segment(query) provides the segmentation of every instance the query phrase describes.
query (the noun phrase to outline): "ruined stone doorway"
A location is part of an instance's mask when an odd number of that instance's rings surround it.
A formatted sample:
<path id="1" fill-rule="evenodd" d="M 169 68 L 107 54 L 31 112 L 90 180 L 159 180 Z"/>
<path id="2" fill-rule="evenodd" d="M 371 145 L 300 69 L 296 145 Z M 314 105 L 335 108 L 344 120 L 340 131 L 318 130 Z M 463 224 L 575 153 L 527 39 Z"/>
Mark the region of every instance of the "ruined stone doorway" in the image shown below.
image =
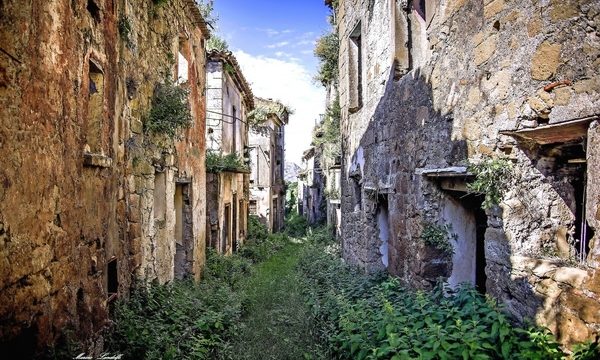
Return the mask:
<path id="1" fill-rule="evenodd" d="M 468 283 L 476 287 L 479 292 L 485 293 L 487 277 L 485 271 L 486 266 L 485 249 L 485 234 L 487 227 L 487 216 L 481 206 L 483 202 L 483 196 L 459 191 L 447 191 L 451 196 L 447 197 L 443 209 L 443 215 L 445 222 L 451 226 L 450 231 L 455 253 L 452 258 L 452 273 L 448 280 L 450 286 L 455 287 L 462 283 Z"/>
<path id="2" fill-rule="evenodd" d="M 575 204 L 575 241 L 574 245 L 576 253 L 580 262 L 585 262 L 590 249 L 590 242 L 594 235 L 594 232 L 587 221 L 586 210 L 587 195 L 586 191 L 587 185 L 587 168 L 586 163 L 581 163 L 577 164 L 572 183 L 574 192 Z"/>
<path id="3" fill-rule="evenodd" d="M 175 218 L 175 230 L 174 228 L 175 244 L 174 267 L 175 278 L 182 279 L 189 275 L 190 271 L 190 267 L 188 263 L 188 253 L 192 251 L 192 211 L 190 203 L 190 186 L 186 183 L 177 183 L 174 196 Z"/>
<path id="4" fill-rule="evenodd" d="M 226 204 L 224 210 L 224 219 L 223 230 L 222 228 L 223 233 L 221 241 L 221 252 L 222 254 L 226 254 L 229 241 L 230 241 L 231 215 L 231 206 L 230 204 Z"/>
<path id="5" fill-rule="evenodd" d="M 237 217 L 238 211 L 238 207 L 237 194 L 233 194 L 233 200 L 232 225 L 233 228 L 232 233 L 232 251 L 235 252 L 238 250 L 238 215 Z"/>
<path id="6" fill-rule="evenodd" d="M 390 234 L 388 202 L 388 195 L 386 194 L 384 195 L 379 195 L 378 198 L 376 215 L 379 232 L 379 238 L 381 242 L 379 249 L 381 256 L 381 260 L 386 269 L 389 265 L 389 242 Z"/>

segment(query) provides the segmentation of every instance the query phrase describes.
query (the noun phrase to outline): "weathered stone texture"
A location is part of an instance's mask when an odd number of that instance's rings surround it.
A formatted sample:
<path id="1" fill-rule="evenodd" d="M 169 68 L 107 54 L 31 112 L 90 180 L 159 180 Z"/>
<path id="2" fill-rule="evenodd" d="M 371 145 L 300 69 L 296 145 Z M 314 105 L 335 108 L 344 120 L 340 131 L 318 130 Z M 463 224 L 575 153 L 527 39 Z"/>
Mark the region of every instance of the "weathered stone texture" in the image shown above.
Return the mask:
<path id="1" fill-rule="evenodd" d="M 0 155 L 0 286 L 0 334 L 2 353 L 8 353 L 14 344 L 29 357 L 35 350 L 65 338 L 67 328 L 79 339 L 96 339 L 95 350 L 102 347 L 100 331 L 108 322 L 108 282 L 118 281 L 118 296 L 127 296 L 134 274 L 166 281 L 172 278 L 171 254 L 165 254 L 165 259 L 150 258 L 145 250 L 152 241 L 148 233 L 153 225 L 145 222 L 154 205 L 145 201 L 145 196 L 153 191 L 153 174 L 163 166 L 169 167 L 173 177 L 191 177 L 193 192 L 195 253 L 191 273 L 198 278 L 204 259 L 204 99 L 201 92 L 204 76 L 204 40 L 206 28 L 200 23 L 186 0 L 175 0 L 160 8 L 149 1 L 57 0 L 44 2 L 24 1 L 3 1 L 0 5 Z M 191 103 L 195 124 L 182 133 L 182 141 L 165 140 L 160 145 L 158 138 L 144 135 L 142 124 L 149 111 L 154 88 L 173 67 L 169 54 L 176 53 L 180 35 L 195 45 L 194 64 L 190 73 Z M 163 274 L 147 274 L 140 270 L 148 262 L 164 261 Z M 132 27 L 127 39 L 119 34 L 118 21 L 127 17 Z M 108 279 L 108 261 L 117 260 L 117 279 Z M 174 158 L 165 162 L 164 151 Z"/>
<path id="2" fill-rule="evenodd" d="M 424 19 L 409 3 L 407 13 L 401 2 L 341 0 L 337 16 L 340 41 L 340 98 L 342 109 L 343 157 L 342 180 L 342 230 L 344 257 L 369 271 L 383 269 L 386 255 L 389 261 L 388 270 L 414 286 L 429 287 L 438 276 L 448 277 L 452 271 L 452 259 L 429 250 L 420 238 L 421 229 L 429 222 L 445 223 L 442 208 L 455 193 L 443 190 L 441 183 L 420 174 L 419 169 L 445 168 L 476 162 L 485 156 L 505 156 L 514 162 L 512 185 L 500 207 L 487 211 L 487 228 L 484 235 L 486 291 L 504 302 L 518 319 L 533 318 L 552 329 L 563 343 L 570 344 L 597 333 L 600 326 L 596 318 L 585 314 L 600 312 L 600 294 L 597 287 L 599 243 L 596 236 L 590 241 L 590 251 L 584 264 L 573 263 L 576 222 L 585 168 L 580 159 L 587 157 L 587 221 L 598 234 L 598 192 L 597 137 L 597 126 L 591 124 L 586 144 L 574 138 L 563 144 L 540 145 L 523 142 L 499 132 L 534 128 L 598 115 L 600 92 L 597 70 L 600 42 L 597 34 L 600 8 L 597 1 L 458 1 L 428 2 Z M 418 25 L 412 28 L 412 68 L 405 76 L 395 76 L 394 57 L 398 54 L 392 26 L 394 14 L 402 14 Z M 362 31 L 362 109 L 352 109 L 354 87 L 350 37 L 360 20 Z M 384 255 L 377 215 L 385 206 L 389 212 L 389 252 Z M 425 37 L 413 34 L 423 30 L 423 24 L 427 24 Z"/>

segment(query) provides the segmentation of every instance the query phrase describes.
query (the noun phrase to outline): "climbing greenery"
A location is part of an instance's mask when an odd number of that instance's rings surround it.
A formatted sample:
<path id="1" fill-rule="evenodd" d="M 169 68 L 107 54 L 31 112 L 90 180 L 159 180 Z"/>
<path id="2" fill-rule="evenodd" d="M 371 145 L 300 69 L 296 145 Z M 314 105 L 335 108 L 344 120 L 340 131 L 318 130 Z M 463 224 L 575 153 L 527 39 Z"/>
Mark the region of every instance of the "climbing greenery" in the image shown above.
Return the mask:
<path id="1" fill-rule="evenodd" d="M 206 153 L 206 168 L 207 172 L 211 173 L 230 172 L 249 172 L 250 170 L 249 165 L 245 163 L 244 159 L 235 153 L 225 154 L 209 150 Z"/>
<path id="2" fill-rule="evenodd" d="M 229 46 L 227 42 L 222 38 L 214 34 L 213 33 L 206 43 L 206 50 L 209 51 L 215 50 L 223 52 L 229 50 Z"/>
<path id="3" fill-rule="evenodd" d="M 193 121 L 188 98 L 189 91 L 185 88 L 174 85 L 169 82 L 157 85 L 154 92 L 150 113 L 144 124 L 146 130 L 151 133 L 158 134 L 165 134 L 173 138 L 179 129 L 190 127 Z"/>
<path id="4" fill-rule="evenodd" d="M 215 15 L 214 10 L 214 0 L 195 0 L 197 6 L 205 22 L 211 26 L 215 27 L 219 17 Z"/>
<path id="5" fill-rule="evenodd" d="M 132 29 L 131 21 L 130 21 L 129 17 L 128 17 L 124 15 L 119 16 L 118 27 L 119 34 L 122 40 L 129 46 L 131 45 L 131 41 L 130 37 Z"/>
<path id="6" fill-rule="evenodd" d="M 452 227 L 448 224 L 441 225 L 433 223 L 425 223 L 420 237 L 424 242 L 427 246 L 432 246 L 448 255 L 452 255 L 454 252 L 454 250 L 450 240 L 456 238 L 456 235 L 451 233 Z"/>
<path id="7" fill-rule="evenodd" d="M 338 77 L 339 40 L 337 35 L 334 31 L 324 35 L 318 39 L 314 51 L 315 56 L 319 59 L 319 69 L 317 75 L 315 76 L 315 80 L 319 81 L 324 87 L 331 83 L 337 83 Z"/>
<path id="8" fill-rule="evenodd" d="M 513 179 L 513 164 L 508 159 L 500 158 L 488 158 L 477 164 L 471 164 L 469 167 L 469 172 L 475 175 L 475 180 L 468 184 L 468 188 L 471 192 L 484 194 L 485 197 L 482 206 L 483 209 L 489 209 L 501 202 L 505 192 L 509 189 Z"/>
<path id="9" fill-rule="evenodd" d="M 322 122 L 319 126 L 314 129 L 312 143 L 315 146 L 322 146 L 324 164 L 326 167 L 334 164 L 336 159 L 341 155 L 341 143 L 340 120 L 341 108 L 340 110 L 339 98 L 336 98 L 327 109 Z"/>
<path id="10" fill-rule="evenodd" d="M 278 102 L 274 101 L 263 102 L 259 101 L 256 105 L 254 109 L 248 113 L 247 118 L 250 124 L 255 126 L 260 124 L 267 120 L 269 116 L 273 114 L 281 119 L 285 119 L 286 115 L 291 115 L 295 112 L 291 108 Z"/>
<path id="11" fill-rule="evenodd" d="M 440 285 L 429 291 L 415 290 L 402 286 L 398 279 L 382 274 L 364 274 L 341 260 L 339 256 L 339 248 L 332 241 L 315 243 L 304 248 L 297 267 L 301 274 L 303 294 L 306 302 L 311 308 L 313 323 L 311 334 L 319 339 L 326 346 L 327 358 L 342 359 L 551 359 L 565 359 L 570 357 L 563 353 L 548 330 L 532 326 L 516 326 L 492 298 L 483 296 L 471 287 L 465 285 L 455 290 L 450 290 Z M 597 344 L 588 344 L 576 349 L 573 359 L 591 359 L 598 355 Z"/>

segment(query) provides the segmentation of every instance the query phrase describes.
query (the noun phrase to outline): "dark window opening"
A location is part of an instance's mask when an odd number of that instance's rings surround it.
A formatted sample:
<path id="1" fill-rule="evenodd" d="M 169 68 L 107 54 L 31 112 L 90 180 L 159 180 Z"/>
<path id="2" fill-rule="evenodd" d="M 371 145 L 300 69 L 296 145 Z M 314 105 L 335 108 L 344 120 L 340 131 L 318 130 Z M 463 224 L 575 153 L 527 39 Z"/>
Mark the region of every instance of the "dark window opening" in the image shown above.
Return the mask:
<path id="1" fill-rule="evenodd" d="M 586 214 L 586 205 L 587 195 L 586 191 L 587 181 L 586 168 L 585 164 L 580 164 L 575 178 L 572 183 L 574 189 L 575 205 L 575 241 L 574 245 L 576 253 L 580 262 L 585 262 L 590 250 L 590 242 L 594 235 L 594 231 L 589 225 Z"/>
<path id="2" fill-rule="evenodd" d="M 250 200 L 249 205 L 249 211 L 251 215 L 257 215 L 257 201 L 255 200 Z"/>
<path id="3" fill-rule="evenodd" d="M 422 19 L 426 20 L 426 0 L 417 0 L 413 1 L 413 7 L 414 9 L 419 15 Z"/>
<path id="4" fill-rule="evenodd" d="M 188 260 L 188 255 L 192 250 L 193 237 L 192 222 L 192 211 L 190 197 L 190 188 L 189 183 L 182 183 L 176 183 L 174 198 L 175 212 L 175 247 L 176 251 L 174 257 L 174 274 L 177 279 L 183 279 L 191 273 L 191 266 Z"/>
<path id="5" fill-rule="evenodd" d="M 223 233 L 221 241 L 221 253 L 226 255 L 227 251 L 228 245 L 230 241 L 230 235 L 231 229 L 230 231 L 231 223 L 231 208 L 230 204 L 226 204 L 228 205 L 225 205 L 224 216 L 224 222 L 222 231 Z"/>
<path id="6" fill-rule="evenodd" d="M 233 194 L 233 198 L 232 225 L 233 229 L 232 230 L 232 251 L 235 252 L 238 250 L 238 217 L 237 215 L 238 209 L 237 194 Z"/>
<path id="7" fill-rule="evenodd" d="M 351 58 L 350 77 L 351 75 L 350 83 L 351 87 L 350 96 L 350 111 L 356 111 L 362 107 L 362 93 L 363 89 L 362 78 L 362 46 L 361 25 L 360 21 L 350 35 L 350 54 Z"/>
<path id="8" fill-rule="evenodd" d="M 237 149 L 237 110 L 235 106 L 232 106 L 232 153 L 236 153 Z"/>
<path id="9" fill-rule="evenodd" d="M 107 289 L 109 301 L 113 299 L 117 296 L 119 284 L 118 279 L 118 268 L 117 259 L 113 259 L 108 262 L 107 267 Z"/>
<path id="10" fill-rule="evenodd" d="M 351 179 L 353 190 L 353 195 L 354 211 L 362 210 L 362 188 L 358 180 L 354 178 Z"/>
<path id="11" fill-rule="evenodd" d="M 90 14 L 96 23 L 100 22 L 100 9 L 97 5 L 94 0 L 88 0 L 86 9 Z"/>
<path id="12" fill-rule="evenodd" d="M 88 95 L 87 124 L 86 141 L 90 151 L 94 153 L 101 153 L 103 146 L 103 129 L 104 107 L 104 78 L 103 73 L 99 66 L 90 59 L 89 63 L 88 78 Z"/>

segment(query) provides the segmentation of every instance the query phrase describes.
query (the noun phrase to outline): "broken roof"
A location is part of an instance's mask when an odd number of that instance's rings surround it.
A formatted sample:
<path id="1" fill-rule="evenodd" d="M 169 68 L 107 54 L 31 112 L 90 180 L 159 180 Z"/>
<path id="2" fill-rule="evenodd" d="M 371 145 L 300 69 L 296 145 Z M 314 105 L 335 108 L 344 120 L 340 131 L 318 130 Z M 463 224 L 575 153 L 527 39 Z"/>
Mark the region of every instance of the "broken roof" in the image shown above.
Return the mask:
<path id="1" fill-rule="evenodd" d="M 219 61 L 232 67 L 232 71 L 228 72 L 235 84 L 241 92 L 244 100 L 247 105 L 249 111 L 253 110 L 255 106 L 254 97 L 250 86 L 243 74 L 236 58 L 230 51 L 221 51 L 216 49 L 210 51 L 207 56 L 209 61 Z"/>
<path id="2" fill-rule="evenodd" d="M 267 99 L 255 97 L 256 109 L 257 114 L 255 114 L 256 119 L 259 123 L 265 121 L 269 115 L 275 115 L 278 119 L 283 125 L 287 125 L 289 117 L 290 111 L 287 107 L 280 102 L 271 99 Z M 261 119 L 262 116 L 266 119 Z"/>
<path id="3" fill-rule="evenodd" d="M 208 27 L 209 25 L 205 20 L 201 13 L 195 0 L 184 0 L 184 2 L 191 14 L 194 19 L 194 24 L 200 28 L 205 38 L 210 38 L 210 31 Z"/>

